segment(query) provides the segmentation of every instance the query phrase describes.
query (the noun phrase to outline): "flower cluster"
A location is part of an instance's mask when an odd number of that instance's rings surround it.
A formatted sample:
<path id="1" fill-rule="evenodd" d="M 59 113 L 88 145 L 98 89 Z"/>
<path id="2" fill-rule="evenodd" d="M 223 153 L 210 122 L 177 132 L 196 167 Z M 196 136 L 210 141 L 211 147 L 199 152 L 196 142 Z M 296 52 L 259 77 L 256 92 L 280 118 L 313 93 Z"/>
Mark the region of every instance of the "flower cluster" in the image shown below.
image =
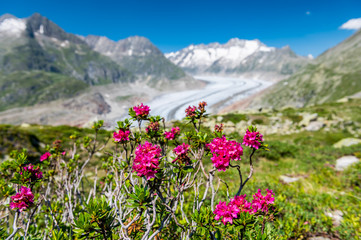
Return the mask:
<path id="1" fill-rule="evenodd" d="M 133 165 L 133 171 L 136 171 L 138 176 L 145 176 L 148 180 L 155 177 L 155 173 L 157 173 L 157 169 L 159 168 L 159 159 L 161 155 L 161 151 L 160 147 L 156 145 L 152 145 L 152 144 L 146 141 L 143 145 L 139 145 L 136 149 L 135 153 L 135 157 Z"/>
<path id="2" fill-rule="evenodd" d="M 221 202 L 221 200 L 214 211 L 216 221 L 221 220 L 225 226 L 226 225 L 228 221 L 230 224 L 233 224 L 233 219 L 239 218 L 238 217 L 238 215 L 241 211 L 246 212 L 250 212 L 250 209 L 251 203 L 247 202 L 246 198 L 245 200 L 246 195 L 243 195 L 239 196 L 235 196 L 228 204 L 225 202 Z"/>
<path id="3" fill-rule="evenodd" d="M 187 106 L 189 107 L 185 110 L 186 116 L 187 117 L 192 118 L 196 116 L 197 107 L 195 106 Z"/>
<path id="4" fill-rule="evenodd" d="M 180 128 L 178 127 L 174 127 L 176 128 L 172 128 L 171 131 L 167 132 L 168 131 L 164 132 L 165 139 L 166 138 L 168 140 L 174 140 L 176 136 L 180 134 Z"/>
<path id="5" fill-rule="evenodd" d="M 251 203 L 246 200 L 246 195 L 235 196 L 228 204 L 220 201 L 213 213 L 216 215 L 214 220 L 221 220 L 225 226 L 228 222 L 233 225 L 233 219 L 237 219 L 240 212 L 246 212 L 250 214 L 255 214 L 258 212 L 268 213 L 270 205 L 274 204 L 274 194 L 272 190 L 266 190 L 267 194 L 263 197 L 259 188 L 257 193 L 253 195 L 253 199 Z"/>
<path id="6" fill-rule="evenodd" d="M 260 190 L 259 188 L 257 193 L 253 195 L 252 205 L 252 209 L 253 213 L 255 213 L 259 211 L 266 213 L 268 213 L 269 209 L 269 205 L 273 204 L 274 202 L 274 194 L 272 190 L 266 189 L 267 194 L 264 197 L 261 193 L 261 188 Z"/>
<path id="7" fill-rule="evenodd" d="M 225 126 L 221 123 L 220 125 L 215 125 L 214 130 L 215 132 L 222 133 L 223 131 L 223 126 Z"/>
<path id="8" fill-rule="evenodd" d="M 198 108 L 195 106 L 187 106 L 189 107 L 185 110 L 186 116 L 186 117 L 191 118 L 195 118 L 195 117 L 199 118 L 206 112 L 205 107 L 206 105 L 207 107 L 207 103 L 203 101 L 204 102 L 199 102 L 198 107 Z"/>
<path id="9" fill-rule="evenodd" d="M 159 122 L 155 121 L 156 122 L 151 122 L 146 129 L 145 129 L 147 133 L 157 133 L 159 130 Z"/>
<path id="10" fill-rule="evenodd" d="M 21 191 L 17 193 L 13 196 L 11 196 L 10 208 L 13 209 L 17 208 L 20 212 L 27 209 L 33 204 L 34 200 L 34 196 L 30 188 L 29 188 L 22 186 L 20 190 Z"/>
<path id="11" fill-rule="evenodd" d="M 31 181 L 29 182 L 31 182 L 42 179 L 43 177 L 41 170 L 40 172 L 40 167 L 35 167 L 34 165 L 30 164 L 24 167 L 24 169 L 25 171 L 30 173 L 31 175 L 29 179 L 27 179 Z M 23 173 L 21 172 L 20 174 L 22 175 Z"/>
<path id="12" fill-rule="evenodd" d="M 205 106 L 207 106 L 207 103 L 205 101 L 201 101 L 203 102 L 200 102 L 198 108 L 201 113 L 204 113 L 205 111 Z"/>
<path id="13" fill-rule="evenodd" d="M 213 155 L 211 159 L 214 166 L 215 167 L 220 171 L 225 171 L 228 167 L 231 159 L 232 160 L 241 160 L 241 156 L 243 155 L 243 148 L 242 148 L 240 143 L 233 141 L 227 140 L 225 136 L 222 137 L 213 139 L 212 142 L 206 145 L 210 150 Z"/>
<path id="14" fill-rule="evenodd" d="M 260 147 L 263 141 L 263 135 L 262 135 L 258 132 L 255 131 L 251 132 L 247 129 L 246 133 L 243 139 L 243 144 L 246 146 L 251 147 L 257 149 Z"/>
<path id="15" fill-rule="evenodd" d="M 144 119 L 145 118 L 149 115 L 150 110 L 149 106 L 145 105 L 144 106 L 142 102 L 141 104 L 133 107 L 133 109 L 137 117 Z"/>
<path id="16" fill-rule="evenodd" d="M 113 136 L 114 142 L 118 142 L 125 143 L 123 142 L 129 141 L 129 139 L 130 131 L 121 129 L 117 132 L 119 133 L 115 132 L 114 131 Z"/>
<path id="17" fill-rule="evenodd" d="M 40 157 L 40 161 L 48 160 L 51 156 L 51 153 L 47 152 L 45 153 Z"/>
<path id="18" fill-rule="evenodd" d="M 184 143 L 182 145 L 178 145 L 177 147 L 173 149 L 173 151 L 177 156 L 172 162 L 180 161 L 181 163 L 190 164 L 190 158 L 188 157 L 189 145 Z"/>

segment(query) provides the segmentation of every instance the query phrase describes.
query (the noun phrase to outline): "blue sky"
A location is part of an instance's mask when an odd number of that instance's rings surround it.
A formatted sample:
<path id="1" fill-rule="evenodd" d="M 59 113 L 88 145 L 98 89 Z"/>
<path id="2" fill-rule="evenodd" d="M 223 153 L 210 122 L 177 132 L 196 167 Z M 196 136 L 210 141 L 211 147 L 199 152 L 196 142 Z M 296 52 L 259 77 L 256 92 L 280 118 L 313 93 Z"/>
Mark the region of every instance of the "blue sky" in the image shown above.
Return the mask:
<path id="1" fill-rule="evenodd" d="M 84 35 L 92 34 L 106 36 L 113 40 L 123 39 L 129 36 L 137 35 L 147 37 L 164 52 L 175 51 L 192 44 L 216 42 L 225 43 L 231 38 L 236 37 L 243 39 L 258 39 L 267 45 L 278 47 L 289 45 L 297 54 L 304 55 L 311 54 L 315 56 L 340 42 L 355 32 L 355 30 L 343 30 L 338 28 L 350 19 L 361 17 L 361 0 L 355 0 L 257 0 L 236 0 L 232 1 L 228 0 L 215 1 L 211 0 L 115 0 L 89 0 L 85 1 L 79 0 L 16 0 L 8 1 L 2 0 L 0 6 L 0 14 L 9 13 L 22 18 L 38 12 L 56 23 L 66 31 L 77 34 Z"/>

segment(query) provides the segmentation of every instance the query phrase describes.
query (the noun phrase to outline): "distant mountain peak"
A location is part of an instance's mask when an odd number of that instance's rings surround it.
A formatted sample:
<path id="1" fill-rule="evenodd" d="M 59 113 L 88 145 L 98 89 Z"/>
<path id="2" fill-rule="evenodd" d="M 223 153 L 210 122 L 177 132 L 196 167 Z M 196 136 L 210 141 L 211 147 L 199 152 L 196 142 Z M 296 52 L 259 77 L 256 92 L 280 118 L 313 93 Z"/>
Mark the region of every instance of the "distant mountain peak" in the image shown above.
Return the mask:
<path id="1" fill-rule="evenodd" d="M 288 46 L 281 48 L 269 47 L 257 39 L 249 40 L 233 38 L 224 44 L 216 42 L 208 44 L 191 45 L 176 52 L 167 53 L 166 57 L 174 63 L 181 67 L 186 71 L 192 74 L 205 74 L 236 75 L 254 73 L 261 75 L 266 73 L 276 79 L 282 78 L 285 75 L 291 74 L 304 64 L 307 59 L 296 55 Z"/>
<path id="2" fill-rule="evenodd" d="M 80 44 L 85 43 L 80 38 L 73 34 L 66 33 L 62 28 L 47 18 L 38 13 L 35 13 L 28 18 L 27 19 L 27 25 L 26 23 L 27 32 L 30 37 L 34 37 L 36 33 L 43 35 L 48 37 L 57 39 L 61 41 L 68 41 L 73 43 Z"/>
<path id="3" fill-rule="evenodd" d="M 104 36 L 89 35 L 83 38 L 93 49 L 105 55 L 112 57 L 116 59 L 122 58 L 124 56 L 137 56 L 158 55 L 163 55 L 160 50 L 151 43 L 149 39 L 139 36 L 132 36 L 125 39 L 122 39 L 118 41 L 114 41 Z"/>

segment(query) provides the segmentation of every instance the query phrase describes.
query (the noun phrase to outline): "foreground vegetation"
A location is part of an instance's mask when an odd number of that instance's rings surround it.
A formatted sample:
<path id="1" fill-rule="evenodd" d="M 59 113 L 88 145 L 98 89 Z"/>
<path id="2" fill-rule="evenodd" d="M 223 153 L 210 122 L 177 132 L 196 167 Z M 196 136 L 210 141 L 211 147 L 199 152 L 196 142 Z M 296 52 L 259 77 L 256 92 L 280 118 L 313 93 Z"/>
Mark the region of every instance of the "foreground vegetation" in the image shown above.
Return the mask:
<path id="1" fill-rule="evenodd" d="M 239 174 L 235 167 L 224 172 L 215 172 L 214 182 L 219 183 L 219 189 L 212 200 L 212 195 L 207 195 L 203 202 L 206 207 L 194 212 L 187 198 L 194 200 L 191 191 L 185 193 L 184 211 L 189 221 L 198 222 L 193 239 L 237 239 L 246 225 L 247 231 L 244 239 L 306 239 L 313 236 L 322 236 L 337 239 L 361 239 L 360 203 L 361 195 L 360 187 L 361 173 L 361 164 L 359 163 L 344 171 L 335 171 L 335 160 L 348 154 L 361 158 L 361 144 L 335 149 L 334 144 L 344 138 L 352 137 L 356 128 L 361 121 L 358 114 L 361 110 L 358 99 L 344 103 L 335 103 L 295 110 L 287 109 L 276 112 L 282 118 L 289 119 L 296 123 L 303 121 L 300 117 L 302 112 L 318 113 L 318 115 L 333 118 L 342 118 L 346 121 L 351 121 L 346 128 L 342 124 L 329 129 L 322 128 L 317 131 L 300 131 L 289 134 L 282 132 L 266 135 L 264 138 L 271 151 L 256 151 L 253 158 L 254 174 L 242 191 L 250 202 L 251 196 L 259 190 L 272 189 L 274 193 L 274 209 L 271 215 L 265 215 L 255 218 L 241 215 L 235 224 L 226 223 L 226 228 L 215 221 L 210 205 L 231 199 L 239 188 Z M 1 135 L 0 144 L 3 158 L 12 162 L 22 156 L 18 154 L 11 157 L 9 153 L 15 149 L 27 148 L 29 161 L 38 161 L 40 155 L 51 148 L 56 148 L 57 144 L 46 147 L 43 143 L 51 144 L 56 138 L 62 140 L 62 149 L 68 152 L 75 142 L 79 149 L 87 150 L 86 144 L 92 143 L 94 129 L 81 129 L 62 126 L 58 127 L 28 126 L 8 126 L 0 127 Z M 83 225 L 87 213 L 91 214 L 90 210 L 99 207 L 107 214 L 112 211 L 108 207 L 108 203 L 100 199 L 92 201 L 85 199 L 89 205 L 79 205 L 75 211 L 80 218 L 74 218 L 74 222 L 64 222 L 63 212 L 68 198 L 60 199 L 54 195 L 49 197 L 50 202 L 42 198 L 43 204 L 38 207 L 39 215 L 32 220 L 34 224 L 30 224 L 27 239 L 43 239 L 44 235 L 52 239 L 71 239 L 70 235 L 80 238 L 90 229 Z M 95 155 L 86 167 L 79 194 L 83 196 L 99 196 L 105 194 L 111 183 L 116 177 L 109 169 L 111 162 L 107 153 L 121 146 L 110 142 L 104 149 L 103 153 Z M 3 205 L 2 232 L 5 239 L 12 231 L 11 225 L 16 211 L 9 211 L 9 197 L 15 193 L 8 182 L 3 182 L 2 189 Z M 158 235 L 154 235 L 155 239 L 180 239 L 182 227 L 189 226 L 183 213 L 177 211 L 173 214 L 180 218 L 178 223 L 174 221 Z M 267 126 L 273 113 L 236 114 L 222 115 L 224 121 L 234 121 L 263 119 L 253 123 Z M 127 233 L 134 239 L 141 239 L 148 229 L 144 228 L 144 222 L 147 218 L 139 218 L 132 222 L 135 218 L 130 217 L 122 222 L 126 225 L 131 223 Z M 182 135 L 195 130 L 191 120 L 173 122 L 174 126 L 178 126 Z M 83 162 L 69 156 L 64 158 L 64 164 L 70 169 Z M 240 161 L 231 162 L 237 164 L 244 173 L 249 173 L 249 163 L 245 157 Z M 100 142 L 106 141 L 113 133 L 98 129 L 95 124 Z M 204 157 L 204 172 L 210 172 L 213 168 L 211 155 Z M 50 180 L 53 176 L 49 169 L 51 161 L 41 166 L 44 173 L 44 179 Z M 242 143 L 243 133 L 235 132 L 227 135 L 229 139 Z M 211 128 L 201 128 L 202 132 L 207 133 L 206 142 L 210 142 L 213 134 L 218 134 Z M 40 192 L 47 187 L 45 180 L 34 185 Z M 244 156 L 252 154 L 253 148 L 244 148 Z M 159 228 L 162 219 L 157 219 L 152 232 Z M 293 182 L 286 183 L 281 176 L 297 179 Z M 6 168 L 2 168 L 1 173 L 4 179 L 8 179 Z M 206 187 L 203 183 L 197 191 L 203 194 Z M 179 143 L 168 141 L 170 149 Z M 341 213 L 341 220 L 337 221 L 335 217 L 336 213 Z M 18 231 L 19 240 L 24 235 L 24 231 Z M 40 200 L 41 195 L 36 195 L 35 199 Z M 261 219 L 268 223 L 262 225 Z M 106 237 L 98 236 L 99 240 Z M 85 156 L 80 154 L 79 159 Z"/>

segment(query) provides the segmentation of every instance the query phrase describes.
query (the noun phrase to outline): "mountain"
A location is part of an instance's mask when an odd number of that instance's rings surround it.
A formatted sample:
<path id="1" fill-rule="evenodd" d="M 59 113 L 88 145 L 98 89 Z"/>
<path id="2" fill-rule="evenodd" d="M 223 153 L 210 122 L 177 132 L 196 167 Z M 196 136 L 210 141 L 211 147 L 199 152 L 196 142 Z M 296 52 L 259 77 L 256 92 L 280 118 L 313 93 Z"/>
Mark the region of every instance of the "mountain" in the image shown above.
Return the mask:
<path id="1" fill-rule="evenodd" d="M 69 97 L 74 95 L 92 85 L 122 82 L 130 82 L 134 80 L 132 73 L 113 61 L 108 57 L 104 56 L 93 50 L 81 39 L 75 35 L 66 32 L 57 25 L 48 19 L 36 13 L 28 18 L 20 19 L 8 14 L 1 16 L 0 21 L 0 110 L 21 106 L 31 105 L 40 102 L 44 102 L 64 97 Z M 25 97 L 29 95 L 30 101 Z"/>
<path id="2" fill-rule="evenodd" d="M 129 84 L 138 81 L 160 89 L 164 89 L 171 86 L 175 88 L 185 86 L 194 80 L 185 74 L 183 70 L 165 58 L 161 51 L 147 39 L 143 37 L 132 37 L 115 42 L 103 37 L 92 36 L 84 37 L 66 32 L 56 24 L 40 14 L 36 13 L 29 17 L 21 19 L 9 14 L 4 15 L 0 17 L 0 111 L 16 107 L 22 107 L 76 96 L 89 90 L 91 86 L 115 83 Z"/>
<path id="3" fill-rule="evenodd" d="M 255 99 L 250 106 L 278 107 L 291 106 L 300 107 L 318 103 L 335 101 L 341 98 L 355 94 L 361 91 L 361 29 L 353 35 L 336 46 L 326 51 L 291 77 L 280 82 L 267 91 L 260 97 Z"/>
<path id="4" fill-rule="evenodd" d="M 269 47 L 257 40 L 243 40 L 234 38 L 229 40 L 226 44 L 214 43 L 206 45 L 202 44 L 198 45 L 191 45 L 179 51 L 166 54 L 164 55 L 174 63 L 181 67 L 187 72 L 194 74 L 234 75 L 265 76 L 273 76 L 273 78 L 283 78 L 294 73 L 308 62 L 307 58 L 298 56 L 287 46 L 281 49 Z"/>
<path id="5" fill-rule="evenodd" d="M 165 78 L 173 80 L 185 77 L 185 74 L 183 70 L 175 65 L 165 57 L 161 51 L 146 38 L 137 36 L 127 38 L 116 42 L 104 37 L 90 35 L 82 39 L 87 42 L 92 49 L 110 58 L 136 75 L 145 76 L 151 76 L 157 78 Z"/>
<path id="6" fill-rule="evenodd" d="M 65 75 L 71 77 L 81 80 L 86 83 L 92 85 L 115 82 L 132 81 L 132 74 L 108 58 L 92 50 L 85 42 L 75 35 L 67 33 L 54 23 L 48 19 L 37 13 L 26 19 L 19 19 L 10 15 L 4 15 L 0 20 L 0 32 L 2 37 L 0 39 L 0 71 L 4 74 L 8 74 L 17 71 L 28 71 L 37 70 Z"/>

